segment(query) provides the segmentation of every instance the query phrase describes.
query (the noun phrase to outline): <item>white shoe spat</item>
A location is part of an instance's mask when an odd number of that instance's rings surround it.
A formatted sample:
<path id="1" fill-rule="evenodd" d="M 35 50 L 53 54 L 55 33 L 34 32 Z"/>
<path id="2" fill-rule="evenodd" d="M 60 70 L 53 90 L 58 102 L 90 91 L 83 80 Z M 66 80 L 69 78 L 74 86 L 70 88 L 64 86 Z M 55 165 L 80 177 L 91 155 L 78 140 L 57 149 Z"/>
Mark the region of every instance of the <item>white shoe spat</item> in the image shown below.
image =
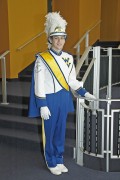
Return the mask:
<path id="1" fill-rule="evenodd" d="M 57 167 L 49 168 L 51 167 L 48 168 L 52 174 L 56 175 L 60 175 L 61 174 L 61 170 L 56 166 Z"/>
<path id="2" fill-rule="evenodd" d="M 57 164 L 58 169 L 62 172 L 64 173 L 69 171 L 68 170 L 63 164 Z"/>

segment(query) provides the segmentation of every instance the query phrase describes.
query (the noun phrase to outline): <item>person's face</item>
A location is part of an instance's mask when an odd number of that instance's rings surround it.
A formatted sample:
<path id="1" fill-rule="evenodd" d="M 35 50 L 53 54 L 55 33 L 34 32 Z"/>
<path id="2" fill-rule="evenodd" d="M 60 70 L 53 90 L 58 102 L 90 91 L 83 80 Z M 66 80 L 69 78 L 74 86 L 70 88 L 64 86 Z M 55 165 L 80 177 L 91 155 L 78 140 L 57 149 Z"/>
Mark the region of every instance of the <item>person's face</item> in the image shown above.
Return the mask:
<path id="1" fill-rule="evenodd" d="M 61 51 L 62 50 L 65 43 L 65 36 L 52 36 L 51 38 L 52 44 L 52 48 L 57 51 Z"/>

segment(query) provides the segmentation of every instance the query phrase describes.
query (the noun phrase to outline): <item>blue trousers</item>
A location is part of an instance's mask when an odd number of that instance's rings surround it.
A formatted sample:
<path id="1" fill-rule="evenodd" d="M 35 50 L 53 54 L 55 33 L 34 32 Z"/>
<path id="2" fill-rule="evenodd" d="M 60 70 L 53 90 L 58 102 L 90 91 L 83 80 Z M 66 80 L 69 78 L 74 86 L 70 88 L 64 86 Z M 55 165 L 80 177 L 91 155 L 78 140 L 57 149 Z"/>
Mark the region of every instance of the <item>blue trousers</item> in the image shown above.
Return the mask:
<path id="1" fill-rule="evenodd" d="M 67 115 L 70 109 L 70 93 L 67 91 L 63 89 L 57 93 L 46 95 L 47 103 L 49 109 L 51 113 L 49 120 L 44 120 L 44 126 L 45 138 L 45 142 L 44 153 L 46 162 L 48 167 L 54 167 L 58 164 L 63 164 L 63 157 L 65 140 L 66 122 Z"/>

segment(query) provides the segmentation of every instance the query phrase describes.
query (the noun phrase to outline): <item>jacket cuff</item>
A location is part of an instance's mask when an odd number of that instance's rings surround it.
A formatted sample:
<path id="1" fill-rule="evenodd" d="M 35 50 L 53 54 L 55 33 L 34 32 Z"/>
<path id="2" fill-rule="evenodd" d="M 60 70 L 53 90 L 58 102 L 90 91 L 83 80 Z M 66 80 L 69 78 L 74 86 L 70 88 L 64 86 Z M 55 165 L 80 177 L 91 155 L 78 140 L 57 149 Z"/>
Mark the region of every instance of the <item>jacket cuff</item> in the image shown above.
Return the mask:
<path id="1" fill-rule="evenodd" d="M 87 92 L 85 88 L 81 88 L 75 91 L 77 92 L 77 93 L 83 97 L 84 97 L 86 92 Z"/>
<path id="2" fill-rule="evenodd" d="M 36 103 L 38 108 L 45 107 L 43 106 L 47 106 L 47 103 L 46 98 L 40 98 L 36 97 Z"/>

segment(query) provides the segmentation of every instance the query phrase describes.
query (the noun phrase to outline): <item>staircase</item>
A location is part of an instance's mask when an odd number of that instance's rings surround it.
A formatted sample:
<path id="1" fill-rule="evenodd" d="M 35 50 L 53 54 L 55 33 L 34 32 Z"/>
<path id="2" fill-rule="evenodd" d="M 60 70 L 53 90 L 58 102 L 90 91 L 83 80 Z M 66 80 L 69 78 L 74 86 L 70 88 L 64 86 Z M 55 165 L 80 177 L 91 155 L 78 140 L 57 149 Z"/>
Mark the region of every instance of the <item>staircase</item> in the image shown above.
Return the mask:
<path id="1" fill-rule="evenodd" d="M 28 118 L 28 110 L 29 96 L 31 80 L 31 76 L 33 67 L 33 64 L 29 66 L 29 67 L 19 74 L 19 79 L 16 81 L 8 81 L 7 84 L 8 97 L 7 97 L 9 104 L 7 105 L 0 104 L 0 144 L 5 143 L 5 144 L 9 144 L 11 146 L 16 146 L 20 148 L 25 148 L 37 151 L 41 151 L 42 150 L 41 123 L 41 119 L 39 118 Z M 73 149 L 75 146 L 75 138 L 76 134 L 75 129 L 75 120 L 76 116 L 74 111 L 74 113 L 68 113 L 66 132 L 65 155 L 66 154 L 72 157 L 73 157 Z M 0 102 L 2 102 L 1 89 L 1 81 L 0 84 Z"/>

